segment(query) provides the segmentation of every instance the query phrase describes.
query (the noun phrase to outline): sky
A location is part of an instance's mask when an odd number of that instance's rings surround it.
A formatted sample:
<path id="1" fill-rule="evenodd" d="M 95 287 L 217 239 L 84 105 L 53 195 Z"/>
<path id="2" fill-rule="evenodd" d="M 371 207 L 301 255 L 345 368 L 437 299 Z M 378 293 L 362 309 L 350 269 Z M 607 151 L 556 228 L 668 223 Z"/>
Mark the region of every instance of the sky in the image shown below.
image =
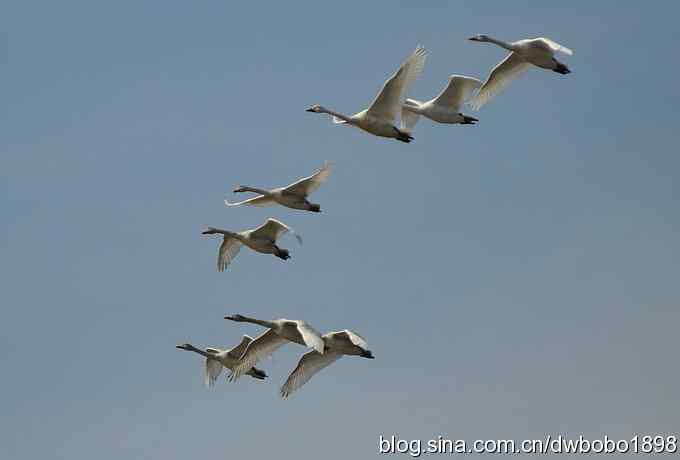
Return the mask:
<path id="1" fill-rule="evenodd" d="M 284 2 L 89 1 L 27 2 L 2 2 L 0 169 L 2 317 L 0 324 L 0 457 L 13 459 L 226 458 L 375 458 L 380 435 L 412 439 L 522 439 L 552 435 L 629 438 L 636 434 L 677 434 L 680 426 L 679 367 L 680 171 L 677 86 L 680 6 L 673 2 Z M 303 110 L 315 103 L 349 114 L 365 109 L 389 75 L 421 43 L 431 53 L 409 96 L 422 100 L 435 96 L 453 73 L 483 78 L 505 54 L 499 47 L 465 40 L 480 32 L 510 41 L 545 35 L 575 51 L 562 59 L 574 72 L 566 76 L 533 69 L 478 112 L 463 111 L 480 119 L 476 126 L 451 126 L 420 120 L 411 145 L 376 137 Z M 259 327 L 222 320 L 234 312 L 257 317 L 303 319 L 322 332 L 349 328 L 366 337 L 376 360 L 346 357 L 323 371 L 286 401 L 277 392 L 305 349 L 290 344 L 259 365 L 271 376 L 265 383 L 246 378 L 232 384 L 222 378 L 211 391 L 202 385 L 203 359 L 175 348 L 178 343 L 230 348 Z M 288 235 L 280 243 L 293 254 L 288 262 L 244 249 L 225 273 L 215 271 L 218 239 L 200 236 L 206 225 L 238 230 L 256 227 L 271 215 L 289 224 L 305 237 L 301 247 Z M 312 198 L 324 209 L 321 215 L 281 208 L 225 208 L 223 201 L 237 184 L 274 188 L 310 174 L 327 160 L 334 162 L 333 176 Z"/>

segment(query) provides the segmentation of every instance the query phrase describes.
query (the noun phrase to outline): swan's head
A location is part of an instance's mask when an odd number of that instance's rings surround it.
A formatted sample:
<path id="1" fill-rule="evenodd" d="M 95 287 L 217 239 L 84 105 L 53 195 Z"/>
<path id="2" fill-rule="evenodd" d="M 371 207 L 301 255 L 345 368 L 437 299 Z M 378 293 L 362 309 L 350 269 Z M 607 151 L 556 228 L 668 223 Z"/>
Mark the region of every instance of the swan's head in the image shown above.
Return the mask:
<path id="1" fill-rule="evenodd" d="M 323 113 L 327 110 L 325 108 L 317 104 L 312 106 L 305 110 L 308 112 L 317 113 Z"/>
<path id="2" fill-rule="evenodd" d="M 485 42 L 489 40 L 489 38 L 487 35 L 481 34 L 477 34 L 477 35 L 470 37 L 468 40 L 480 42 Z"/>
<path id="3" fill-rule="evenodd" d="M 239 314 L 235 314 L 233 315 L 225 316 L 224 319 L 233 321 L 242 322 L 245 320 L 245 317 Z"/>
<path id="4" fill-rule="evenodd" d="M 186 343 L 182 344 L 176 345 L 176 348 L 184 350 L 190 351 L 194 348 L 193 347 L 192 345 L 188 343 Z"/>

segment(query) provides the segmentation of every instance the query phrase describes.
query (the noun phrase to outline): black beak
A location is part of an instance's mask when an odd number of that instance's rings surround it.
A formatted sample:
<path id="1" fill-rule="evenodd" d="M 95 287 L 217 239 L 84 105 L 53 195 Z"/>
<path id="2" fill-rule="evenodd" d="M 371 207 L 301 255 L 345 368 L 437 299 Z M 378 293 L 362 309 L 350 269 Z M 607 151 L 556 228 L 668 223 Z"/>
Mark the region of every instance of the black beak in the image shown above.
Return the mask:
<path id="1" fill-rule="evenodd" d="M 309 108 L 304 111 L 308 112 L 314 112 L 314 109 L 313 108 Z"/>

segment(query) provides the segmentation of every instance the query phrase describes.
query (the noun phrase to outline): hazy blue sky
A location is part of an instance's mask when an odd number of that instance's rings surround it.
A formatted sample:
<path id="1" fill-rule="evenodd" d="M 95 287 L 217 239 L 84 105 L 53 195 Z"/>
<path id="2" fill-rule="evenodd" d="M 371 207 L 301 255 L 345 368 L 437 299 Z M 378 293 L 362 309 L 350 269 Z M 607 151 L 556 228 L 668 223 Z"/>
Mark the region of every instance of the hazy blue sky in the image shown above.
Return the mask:
<path id="1" fill-rule="evenodd" d="M 668 2 L 365 2 L 1 1 L 2 69 L 0 140 L 2 319 L 0 323 L 0 457 L 9 459 L 232 458 L 373 458 L 380 433 L 410 438 L 523 438 L 555 434 L 629 437 L 636 433 L 677 432 L 680 426 L 679 312 L 680 251 L 678 90 L 679 6 Z M 388 76 L 420 42 L 431 52 L 411 95 L 422 100 L 434 96 L 453 72 L 482 78 L 505 54 L 497 47 L 465 40 L 477 32 L 509 40 L 546 35 L 573 49 L 570 76 L 532 70 L 479 112 L 477 126 L 444 126 L 421 120 L 412 145 L 377 138 L 303 111 L 316 102 L 349 114 L 366 107 Z M 227 347 L 260 330 L 221 319 L 233 311 L 265 318 L 301 318 L 323 331 L 352 328 L 366 337 L 377 359 L 346 358 L 323 371 L 288 401 L 278 398 L 278 389 L 304 349 L 291 345 L 261 365 L 271 376 L 265 384 L 248 378 L 232 385 L 222 379 L 212 392 L 202 386 L 202 359 L 174 348 L 180 342 Z M 270 215 L 286 221 L 306 238 L 302 247 L 288 236 L 289 262 L 243 250 L 227 273 L 214 271 L 218 241 L 199 234 L 206 225 L 235 229 L 253 228 Z M 222 202 L 234 185 L 281 186 L 320 167 L 326 159 L 336 163 L 332 178 L 314 197 L 325 213 L 311 214 L 280 208 L 227 209 Z"/>

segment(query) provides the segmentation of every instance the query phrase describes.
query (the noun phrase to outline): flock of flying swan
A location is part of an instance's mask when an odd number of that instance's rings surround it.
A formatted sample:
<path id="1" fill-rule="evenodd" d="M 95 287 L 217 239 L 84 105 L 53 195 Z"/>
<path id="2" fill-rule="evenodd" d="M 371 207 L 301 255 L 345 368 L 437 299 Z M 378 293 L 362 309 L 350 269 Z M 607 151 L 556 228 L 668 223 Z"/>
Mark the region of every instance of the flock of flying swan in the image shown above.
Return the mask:
<path id="1" fill-rule="evenodd" d="M 369 107 L 350 116 L 317 105 L 307 108 L 308 112 L 330 114 L 335 124 L 351 125 L 379 137 L 393 138 L 407 144 L 414 139 L 412 135 L 415 126 L 421 116 L 438 123 L 472 125 L 479 119 L 461 113 L 461 108 L 466 101 L 475 110 L 479 110 L 516 78 L 533 66 L 564 74 L 570 73 L 569 68 L 554 57 L 557 52 L 573 55 L 571 50 L 545 37 L 506 42 L 483 34 L 468 38 L 472 41 L 493 43 L 509 51 L 508 55 L 494 67 L 484 82 L 470 76 L 450 75 L 447 86 L 435 97 L 425 102 L 406 97 L 412 84 L 424 68 L 427 51 L 420 45 L 387 81 Z M 287 398 L 306 383 L 317 373 L 345 355 L 374 359 L 365 339 L 349 329 L 321 334 L 303 320 L 262 320 L 236 314 L 223 318 L 230 321 L 256 324 L 268 329 L 255 339 L 245 335 L 237 346 L 228 350 L 213 348 L 200 349 L 188 343 L 177 345 L 178 349 L 195 352 L 205 358 L 205 383 L 212 387 L 224 368 L 231 370 L 228 379 L 233 382 L 245 374 L 261 381 L 268 375 L 255 365 L 288 343 L 295 343 L 310 349 L 301 358 L 280 389 L 280 396 Z M 260 226 L 252 230 L 233 231 L 210 227 L 202 235 L 223 235 L 217 258 L 217 270 L 222 272 L 231 264 L 243 245 L 259 253 L 270 254 L 287 261 L 291 252 L 276 243 L 283 234 L 291 232 L 302 244 L 302 238 L 289 226 L 274 218 L 269 218 Z M 228 207 L 278 205 L 293 209 L 319 213 L 321 209 L 320 205 L 309 201 L 309 195 L 318 189 L 331 175 L 331 164 L 326 162 L 321 169 L 284 187 L 268 189 L 239 185 L 233 193 L 252 193 L 256 196 L 237 202 L 224 201 Z M 400 127 L 395 125 L 398 114 L 400 118 Z"/>

